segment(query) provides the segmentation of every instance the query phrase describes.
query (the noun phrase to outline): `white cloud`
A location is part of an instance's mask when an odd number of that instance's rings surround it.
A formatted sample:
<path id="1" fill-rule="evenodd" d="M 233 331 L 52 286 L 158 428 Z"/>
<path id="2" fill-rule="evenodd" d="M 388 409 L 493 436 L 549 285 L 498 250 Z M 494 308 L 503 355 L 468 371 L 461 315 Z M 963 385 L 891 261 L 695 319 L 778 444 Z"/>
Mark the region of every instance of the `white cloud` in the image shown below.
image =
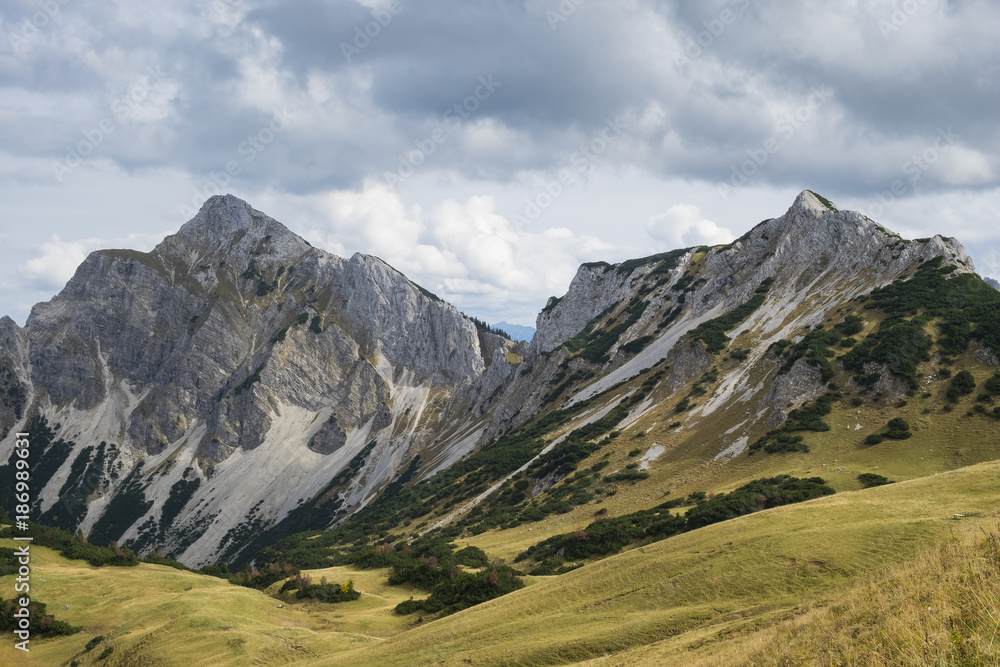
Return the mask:
<path id="1" fill-rule="evenodd" d="M 646 231 L 649 236 L 662 243 L 669 249 L 673 249 L 698 245 L 712 245 L 728 243 L 736 237 L 728 228 L 721 227 L 714 222 L 703 217 L 701 211 L 696 205 L 678 204 L 669 208 L 665 213 L 651 217 L 646 226 Z"/>
<path id="2" fill-rule="evenodd" d="M 89 252 L 100 247 L 101 239 L 89 239 L 73 241 L 62 241 L 58 235 L 52 235 L 51 239 L 42 244 L 40 256 L 29 260 L 22 265 L 21 273 L 40 287 L 57 289 L 63 285 L 70 279 Z"/>
<path id="3" fill-rule="evenodd" d="M 564 293 L 580 264 L 606 255 L 617 247 L 590 236 L 577 234 L 566 228 L 520 231 L 506 218 L 497 212 L 494 197 L 473 196 L 462 202 L 446 199 L 424 211 L 419 206 L 406 207 L 395 192 L 372 180 L 359 191 L 336 191 L 322 198 L 321 208 L 328 221 L 326 229 L 308 233 L 320 246 L 337 254 L 346 254 L 356 250 L 378 256 L 420 284 L 473 314 L 533 320 L 538 309 L 550 295 Z"/>
<path id="4" fill-rule="evenodd" d="M 79 266 L 91 252 L 101 249 L 118 248 L 149 250 L 165 235 L 161 234 L 134 234 L 114 239 L 91 238 L 63 241 L 58 234 L 54 234 L 38 248 L 39 255 L 29 259 L 19 267 L 19 273 L 31 283 L 34 289 L 57 291 L 61 289 L 74 274 Z"/>

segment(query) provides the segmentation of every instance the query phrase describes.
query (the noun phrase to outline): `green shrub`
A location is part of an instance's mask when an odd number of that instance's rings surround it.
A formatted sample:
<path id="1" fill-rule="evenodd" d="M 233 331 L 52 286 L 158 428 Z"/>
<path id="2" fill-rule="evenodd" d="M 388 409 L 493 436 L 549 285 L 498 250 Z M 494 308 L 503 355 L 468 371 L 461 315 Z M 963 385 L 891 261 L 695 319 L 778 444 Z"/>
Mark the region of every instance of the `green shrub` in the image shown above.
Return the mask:
<path id="1" fill-rule="evenodd" d="M 498 565 L 476 573 L 460 573 L 444 580 L 434 587 L 429 598 L 422 600 L 408 600 L 397 605 L 395 609 L 396 614 L 406 615 L 419 610 L 447 615 L 501 596 L 524 587 L 524 583 L 516 570 L 507 566 Z"/>
<path id="2" fill-rule="evenodd" d="M 984 387 L 986 393 L 992 396 L 1000 396 L 1000 372 L 997 372 L 985 382 Z"/>
<path id="3" fill-rule="evenodd" d="M 28 606 L 30 617 L 29 625 L 27 629 L 30 633 L 31 638 L 70 635 L 82 631 L 81 627 L 73 626 L 58 620 L 46 613 L 47 604 L 37 601 L 33 596 Z M 0 633 L 6 635 L 16 629 L 22 629 L 18 619 L 14 617 L 14 613 L 22 607 L 15 604 L 15 600 L 6 601 L 0 598 Z"/>
<path id="4" fill-rule="evenodd" d="M 866 444 L 879 444 L 885 438 L 901 440 L 910 438 L 912 435 L 909 424 L 903 418 L 894 418 L 888 422 L 886 429 L 883 433 L 870 435 L 865 439 Z"/>
<path id="5" fill-rule="evenodd" d="M 974 392 L 976 385 L 974 376 L 968 370 L 963 370 L 956 374 L 952 379 L 946 394 L 949 401 L 956 403 L 961 395 L 967 395 Z"/>
<path id="6" fill-rule="evenodd" d="M 307 586 L 297 592 L 296 597 L 299 599 L 313 599 L 325 603 L 337 603 L 356 600 L 360 598 L 360 593 L 354 589 L 353 580 L 339 584 L 331 584 L 327 583 L 313 584 Z"/>
<path id="7" fill-rule="evenodd" d="M 800 435 L 779 434 L 775 439 L 766 443 L 763 448 L 766 453 L 801 452 L 807 453 L 811 450 L 808 445 L 804 443 L 804 437 Z"/>
<path id="8" fill-rule="evenodd" d="M 863 473 L 858 475 L 858 480 L 861 484 L 863 488 L 869 488 L 894 483 L 884 476 L 872 473 Z"/>

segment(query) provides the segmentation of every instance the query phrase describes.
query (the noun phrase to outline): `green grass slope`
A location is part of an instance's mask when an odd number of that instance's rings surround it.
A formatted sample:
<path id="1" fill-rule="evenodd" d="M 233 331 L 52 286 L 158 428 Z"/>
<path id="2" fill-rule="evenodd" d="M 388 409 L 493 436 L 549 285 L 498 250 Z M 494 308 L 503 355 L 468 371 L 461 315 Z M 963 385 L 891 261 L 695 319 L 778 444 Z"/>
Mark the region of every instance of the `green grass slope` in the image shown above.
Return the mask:
<path id="1" fill-rule="evenodd" d="M 908 559 L 926 547 L 948 540 L 956 527 L 971 524 L 995 527 L 1000 507 L 1000 464 L 993 462 L 893 485 L 841 494 L 746 516 L 613 556 L 560 576 L 536 579 L 528 588 L 451 616 L 423 625 L 379 643 L 322 658 L 316 665 L 510 664 L 529 665 L 570 664 L 654 644 L 659 647 L 653 664 L 686 664 L 694 651 L 704 652 L 734 636 L 795 617 L 815 604 L 842 596 L 858 578 Z"/>
<path id="2" fill-rule="evenodd" d="M 768 644 L 757 635 L 850 594 L 852 587 L 879 572 L 903 564 L 928 547 L 947 542 L 954 531 L 978 526 L 995 531 L 1000 511 L 1000 463 L 990 462 L 897 484 L 836 495 L 738 518 L 628 551 L 556 577 L 529 578 L 528 588 L 438 620 L 423 623 L 393 614 L 394 605 L 419 591 L 385 584 L 386 571 L 333 568 L 309 573 L 333 581 L 352 579 L 364 595 L 357 603 L 295 605 L 210 577 L 145 563 L 133 568 L 95 568 L 40 547 L 34 550 L 34 594 L 64 621 L 85 627 L 80 634 L 37 642 L 29 657 L 15 652 L 10 642 L 0 645 L 0 663 L 34 665 L 168 665 L 310 664 L 314 665 L 503 665 L 557 665 L 600 659 L 616 664 L 682 664 L 723 655 L 753 638 L 762 647 Z M 98 634 L 106 639 L 88 652 L 84 646 Z M 13 585 L 10 576 L 0 580 L 4 590 Z M 920 576 L 935 578 L 933 566 Z"/>

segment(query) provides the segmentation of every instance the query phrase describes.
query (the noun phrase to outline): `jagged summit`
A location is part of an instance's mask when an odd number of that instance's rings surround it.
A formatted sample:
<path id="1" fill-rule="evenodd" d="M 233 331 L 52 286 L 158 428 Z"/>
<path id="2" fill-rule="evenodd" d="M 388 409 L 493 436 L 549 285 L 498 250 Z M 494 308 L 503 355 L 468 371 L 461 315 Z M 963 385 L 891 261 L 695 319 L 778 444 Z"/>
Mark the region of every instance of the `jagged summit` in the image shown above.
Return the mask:
<path id="1" fill-rule="evenodd" d="M 211 196 L 203 205 L 196 216 L 182 226 L 177 233 L 166 238 L 156 249 L 162 253 L 174 254 L 178 252 L 203 254 L 214 251 L 222 251 L 237 255 L 270 255 L 276 258 L 300 256 L 310 250 L 310 244 L 279 222 L 252 207 L 249 203 L 231 194 Z"/>
<path id="2" fill-rule="evenodd" d="M 828 200 L 824 200 L 810 190 L 803 190 L 796 198 L 789 210 L 789 213 L 793 213 L 810 214 L 816 217 L 821 217 L 831 212 L 836 210 Z"/>

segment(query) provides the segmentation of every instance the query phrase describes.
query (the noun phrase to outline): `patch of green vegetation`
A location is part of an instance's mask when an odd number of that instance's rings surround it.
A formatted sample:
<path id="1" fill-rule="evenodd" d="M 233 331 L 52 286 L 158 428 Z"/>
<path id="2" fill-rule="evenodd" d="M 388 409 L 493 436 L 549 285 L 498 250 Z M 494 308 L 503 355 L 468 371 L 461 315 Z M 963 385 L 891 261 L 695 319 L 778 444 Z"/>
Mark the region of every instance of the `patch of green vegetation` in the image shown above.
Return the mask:
<path id="1" fill-rule="evenodd" d="M 419 611 L 435 613 L 445 616 L 523 588 L 525 584 L 519 576 L 519 572 L 508 566 L 497 565 L 476 573 L 463 572 L 448 578 L 435 586 L 427 600 L 410 600 L 399 603 L 395 609 L 396 614 L 406 615 Z"/>
<path id="2" fill-rule="evenodd" d="M 721 316 L 704 322 L 694 329 L 691 333 L 693 339 L 704 341 L 710 353 L 715 354 L 728 347 L 729 339 L 726 332 L 734 328 L 745 320 L 763 304 L 773 283 L 773 278 L 768 278 L 763 281 L 749 301 Z"/>
<path id="3" fill-rule="evenodd" d="M 608 352 L 617 342 L 620 336 L 640 319 L 648 304 L 644 301 L 637 298 L 630 302 L 623 312 L 610 321 L 613 322 L 620 317 L 625 316 L 624 320 L 615 324 L 606 330 L 595 329 L 597 324 L 604 314 L 598 315 L 578 334 L 567 342 L 565 346 L 571 353 L 578 352 L 579 357 L 595 364 L 602 364 L 608 361 Z"/>
<path id="4" fill-rule="evenodd" d="M 993 397 L 1000 396 L 1000 371 L 998 371 L 984 383 L 984 390 L 987 395 Z"/>
<path id="5" fill-rule="evenodd" d="M 870 434 L 864 441 L 866 445 L 876 445 L 881 443 L 886 438 L 901 440 L 912 437 L 912 433 L 910 430 L 910 425 L 903 418 L 894 418 L 888 422 L 887 426 L 882 432 Z"/>
<path id="6" fill-rule="evenodd" d="M 159 522 L 161 531 L 167 529 L 173 525 L 173 521 L 183 508 L 190 500 L 201 484 L 201 478 L 194 476 L 187 480 L 188 475 L 192 472 L 193 468 L 188 468 L 185 472 L 183 477 L 172 485 L 169 496 L 163 505 Z"/>
<path id="7" fill-rule="evenodd" d="M 912 436 L 908 422 L 901 418 L 894 418 L 888 422 L 886 430 L 884 433 L 885 437 L 898 440 L 907 439 Z"/>
<path id="8" fill-rule="evenodd" d="M 74 442 L 61 439 L 54 441 L 55 434 L 60 427 L 59 423 L 52 429 L 44 416 L 36 414 L 29 421 L 25 429 L 29 436 L 30 447 L 27 460 L 33 488 L 39 491 L 45 487 L 52 477 L 68 458 L 75 446 Z M 0 507 L 13 507 L 17 504 L 14 496 L 15 490 L 13 482 L 0 484 Z M 14 480 L 17 456 L 16 450 L 12 450 L 7 463 L 0 467 L 0 480 Z M 40 510 L 40 499 L 36 493 L 33 510 Z"/>
<path id="9" fill-rule="evenodd" d="M 339 584 L 332 584 L 326 583 L 314 584 L 308 583 L 297 589 L 296 598 L 300 600 L 311 599 L 326 603 L 338 603 L 352 601 L 360 599 L 361 593 L 355 590 L 353 580 Z M 304 581 L 301 578 L 290 579 L 288 583 Z M 286 590 L 287 583 L 281 588 L 282 593 Z"/>
<path id="10" fill-rule="evenodd" d="M 628 354 L 637 354 L 647 347 L 655 338 L 654 336 L 646 335 L 631 341 L 621 346 L 620 349 Z"/>
<path id="11" fill-rule="evenodd" d="M 501 329 L 492 327 L 485 322 L 475 317 L 466 316 L 476 327 L 480 331 L 497 335 L 507 339 L 507 340 L 511 340 L 510 335 Z"/>
<path id="12" fill-rule="evenodd" d="M 863 473 L 858 475 L 857 479 L 861 484 L 863 488 L 870 488 L 895 483 L 884 476 L 872 473 Z"/>
<path id="13" fill-rule="evenodd" d="M 797 452 L 808 453 L 810 450 L 809 446 L 804 443 L 804 437 L 800 435 L 793 435 L 785 433 L 781 433 L 766 442 L 763 446 L 763 450 L 767 453 L 792 453 Z"/>
<path id="14" fill-rule="evenodd" d="M 556 307 L 562 298 L 553 296 L 549 298 L 546 304 L 543 308 L 541 312 L 546 314 Z"/>
<path id="15" fill-rule="evenodd" d="M 808 192 L 818 199 L 822 204 L 832 211 L 837 212 L 839 211 L 830 200 L 829 200 L 815 192 L 810 190 Z"/>
<path id="16" fill-rule="evenodd" d="M 953 403 L 957 403 L 960 397 L 964 395 L 968 395 L 974 392 L 976 387 L 976 382 L 974 376 L 967 370 L 962 370 L 953 377 L 946 392 L 947 399 Z"/>
<path id="17" fill-rule="evenodd" d="M 580 265 L 584 268 L 593 269 L 607 269 L 611 267 L 610 263 L 603 261 L 596 261 L 594 262 L 587 262 Z"/>
<path id="18" fill-rule="evenodd" d="M 680 259 L 689 252 L 692 248 L 685 248 L 634 259 L 623 262 L 616 267 L 616 271 L 621 274 L 630 274 L 638 268 L 650 264 L 657 263 L 656 271 L 665 272 L 675 268 Z"/>
<path id="19" fill-rule="evenodd" d="M 71 465 L 70 472 L 58 495 L 59 501 L 39 516 L 39 521 L 68 530 L 75 528 L 83 519 L 86 514 L 88 498 L 100 487 L 104 471 L 104 463 L 106 456 L 106 442 L 102 441 L 96 449 L 91 445 L 83 448 Z"/>
<path id="20" fill-rule="evenodd" d="M 837 355 L 831 346 L 842 345 L 849 341 L 849 348 L 858 342 L 852 338 L 845 338 L 861 332 L 864 327 L 863 319 L 851 313 L 831 330 L 818 326 L 807 334 L 796 345 L 783 339 L 773 345 L 771 349 L 786 359 L 778 374 L 788 373 L 798 359 L 804 359 L 810 364 L 820 369 L 823 382 L 829 381 L 836 374 L 829 360 Z"/>
<path id="21" fill-rule="evenodd" d="M 82 631 L 82 627 L 74 626 L 56 619 L 52 615 L 47 613 L 47 605 L 32 597 L 30 603 L 27 608 L 30 614 L 25 627 L 20 624 L 21 619 L 15 618 L 14 614 L 22 607 L 13 600 L 7 601 L 0 597 L 0 630 L 5 636 L 12 633 L 16 630 L 28 630 L 31 640 L 48 637 L 71 635 Z"/>
<path id="22" fill-rule="evenodd" d="M 147 501 L 143 490 L 142 471 L 144 462 L 140 461 L 123 482 L 90 532 L 89 539 L 96 544 L 104 544 L 122 534 L 148 511 L 153 505 L 153 501 Z"/>
<path id="23" fill-rule="evenodd" d="M 915 316 L 921 313 L 940 321 L 941 337 L 937 343 L 944 354 L 958 354 L 965 350 L 971 339 L 976 339 L 995 352 L 1000 349 L 1000 293 L 984 282 L 979 276 L 967 272 L 953 277 L 955 265 L 942 266 L 943 256 L 938 256 L 921 264 L 910 279 L 900 279 L 889 285 L 873 291 L 865 307 L 882 309 L 892 320 L 897 321 L 907 316 Z"/>
<path id="24" fill-rule="evenodd" d="M 101 547 L 87 541 L 82 535 L 72 535 L 61 528 L 39 524 L 29 521 L 27 531 L 18 531 L 19 536 L 32 537 L 32 544 L 51 548 L 61 553 L 67 558 L 84 560 L 96 567 L 107 566 L 137 566 L 140 560 L 128 547 L 121 548 L 112 541 L 108 547 Z M 8 527 L 4 536 L 9 537 L 12 530 Z"/>
<path id="25" fill-rule="evenodd" d="M 911 389 L 916 389 L 918 385 L 917 370 L 919 363 L 930 360 L 930 353 L 933 343 L 932 338 L 926 334 L 921 323 L 910 320 L 889 318 L 884 320 L 877 331 L 870 335 L 844 355 L 843 360 L 844 368 L 858 372 L 854 379 L 859 385 L 870 386 L 878 380 L 878 374 L 861 375 L 868 363 L 884 364 L 895 376 L 905 379 Z"/>
<path id="26" fill-rule="evenodd" d="M 626 546 L 662 540 L 673 535 L 772 507 L 790 504 L 835 493 L 821 478 L 798 479 L 785 474 L 775 477 L 755 480 L 729 493 L 708 497 L 703 492 L 688 500 L 698 503 L 681 517 L 669 511 L 679 505 L 676 499 L 647 510 L 642 510 L 614 518 L 601 518 L 590 524 L 582 531 L 554 536 L 539 543 L 518 555 L 514 562 L 519 562 L 530 558 L 540 562 L 556 556 L 572 559 L 579 559 L 616 553 Z"/>
<path id="27" fill-rule="evenodd" d="M 779 428 L 769 431 L 750 446 L 747 451 L 750 456 L 763 449 L 766 453 L 791 452 L 809 452 L 809 447 L 805 445 L 801 436 L 789 437 L 787 434 L 806 431 L 817 432 L 829 431 L 831 426 L 822 419 L 831 412 L 833 402 L 842 398 L 840 392 L 828 392 L 811 403 L 807 402 L 800 407 L 791 411 L 784 422 Z"/>
<path id="28" fill-rule="evenodd" d="M 321 334 L 323 330 L 321 325 L 322 323 L 322 319 L 320 315 L 316 315 L 310 320 L 309 330 L 315 334 Z"/>

